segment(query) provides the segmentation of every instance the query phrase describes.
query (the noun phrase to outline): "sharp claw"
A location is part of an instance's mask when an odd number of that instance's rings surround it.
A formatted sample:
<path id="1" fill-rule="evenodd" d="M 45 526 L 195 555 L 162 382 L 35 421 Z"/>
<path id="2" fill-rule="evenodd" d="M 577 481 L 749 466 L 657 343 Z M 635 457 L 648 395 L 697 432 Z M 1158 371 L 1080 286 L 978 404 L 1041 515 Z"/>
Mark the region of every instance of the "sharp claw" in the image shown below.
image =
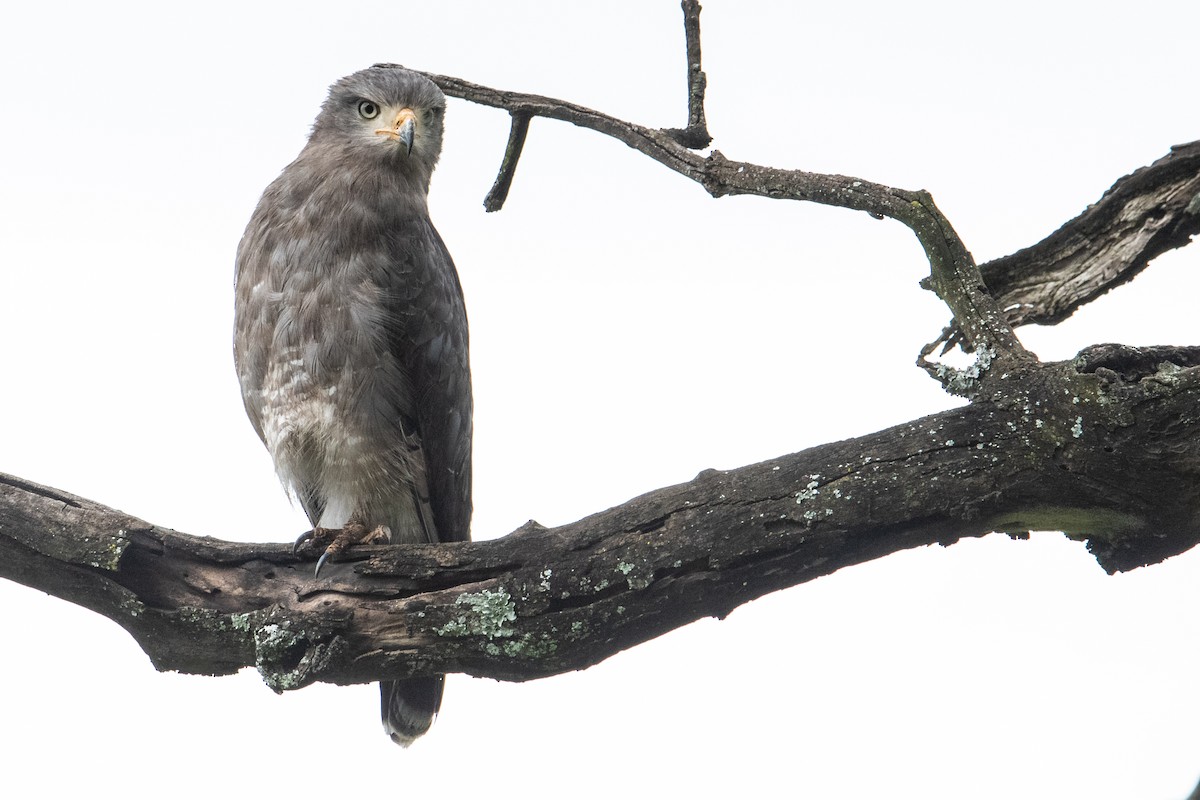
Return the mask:
<path id="1" fill-rule="evenodd" d="M 298 555 L 298 549 L 305 542 L 314 538 L 315 534 L 314 530 L 308 530 L 300 535 L 293 544 L 292 549 L 292 555 L 294 556 Z"/>
<path id="2" fill-rule="evenodd" d="M 316 565 L 314 573 L 314 578 L 318 578 L 322 567 L 326 562 L 330 554 L 329 550 L 326 550 L 320 557 Z"/>

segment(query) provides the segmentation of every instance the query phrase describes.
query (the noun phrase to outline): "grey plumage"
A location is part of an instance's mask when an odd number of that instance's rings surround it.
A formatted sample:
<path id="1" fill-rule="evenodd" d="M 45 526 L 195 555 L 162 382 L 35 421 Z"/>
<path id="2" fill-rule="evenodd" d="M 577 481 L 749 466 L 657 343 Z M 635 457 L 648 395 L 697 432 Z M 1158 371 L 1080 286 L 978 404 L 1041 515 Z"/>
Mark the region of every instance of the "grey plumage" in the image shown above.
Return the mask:
<path id="1" fill-rule="evenodd" d="M 301 153 L 265 191 L 238 247 L 236 279 L 235 360 L 247 414 L 273 457 L 279 475 L 316 527 L 339 528 L 351 521 L 390 529 L 392 542 L 462 541 L 470 537 L 472 412 L 466 314 L 456 269 L 427 212 L 427 191 L 440 152 L 445 100 L 439 88 L 425 77 L 392 65 L 377 65 L 334 83 Z M 426 731 L 441 704 L 442 676 L 381 683 L 384 725 L 395 741 L 406 745 Z"/>

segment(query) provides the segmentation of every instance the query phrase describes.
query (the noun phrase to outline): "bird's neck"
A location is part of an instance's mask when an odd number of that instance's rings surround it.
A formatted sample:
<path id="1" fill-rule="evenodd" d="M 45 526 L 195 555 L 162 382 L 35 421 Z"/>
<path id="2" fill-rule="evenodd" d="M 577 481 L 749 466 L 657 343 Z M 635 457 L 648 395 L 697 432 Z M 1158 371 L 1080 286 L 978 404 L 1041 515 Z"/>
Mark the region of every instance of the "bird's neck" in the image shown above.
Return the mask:
<path id="1" fill-rule="evenodd" d="M 351 147 L 335 147 L 310 142 L 297 160 L 301 163 L 310 162 L 313 168 L 311 174 L 320 181 L 335 180 L 351 187 L 354 193 L 362 197 L 390 204 L 400 202 L 427 217 L 427 201 L 432 169 L 418 159 L 401 155 L 397 152 L 395 157 L 380 158 L 377 153 L 367 153 Z"/>

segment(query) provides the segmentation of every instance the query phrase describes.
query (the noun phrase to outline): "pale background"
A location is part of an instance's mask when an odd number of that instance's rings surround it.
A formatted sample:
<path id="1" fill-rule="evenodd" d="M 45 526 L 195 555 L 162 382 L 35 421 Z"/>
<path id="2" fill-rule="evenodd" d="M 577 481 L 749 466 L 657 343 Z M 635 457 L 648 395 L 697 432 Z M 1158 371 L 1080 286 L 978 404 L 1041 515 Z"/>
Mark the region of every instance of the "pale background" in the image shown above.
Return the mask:
<path id="1" fill-rule="evenodd" d="M 220 679 L 156 673 L 132 640 L 111 622 L 23 587 L 0 582 L 0 775 L 7 798 L 119 793 L 126 797 L 655 797 L 1184 798 L 1200 773 L 1200 553 L 1108 578 L 1080 546 L 1049 532 L 1019 543 L 998 536 L 898 555 L 753 602 L 723 622 L 703 621 L 577 674 L 521 685 L 453 676 L 434 732 L 405 753 L 380 733 L 375 687 L 317 687 L 277 698 L 252 671 Z M 230 355 L 232 258 L 241 231 L 262 189 L 299 150 L 329 82 L 376 61 L 393 61 L 490 85 L 557 96 L 651 126 L 684 124 L 682 17 L 674 0 L 574 3 L 294 2 L 26 3 L 8 10 L 0 30 L 0 68 L 5 76 L 0 157 L 0 333 L 4 357 L 0 470 L 75 492 L 180 531 L 248 541 L 287 541 L 306 526 L 287 502 L 242 411 Z M 488 216 L 480 207 L 505 143 L 507 114 L 451 100 L 445 150 L 431 196 L 432 213 L 459 266 L 471 316 L 477 411 L 475 536 L 497 537 L 527 520 L 562 524 L 710 467 L 728 468 L 881 428 L 954 404 L 911 362 L 947 320 L 947 311 L 916 283 L 927 269 L 914 237 L 899 225 L 838 209 L 750 198 L 719 199 L 614 141 L 558 123 L 535 119 L 507 209 Z M 1037 241 L 1096 199 L 1118 177 L 1199 136 L 1195 2 L 970 4 L 866 0 L 841 4 L 708 0 L 703 16 L 709 126 L 727 157 L 930 190 L 980 262 Z M 1067 358 L 1089 342 L 1196 344 L 1197 249 L 1166 255 L 1143 276 L 1053 331 L 1022 331 L 1043 358 Z"/>

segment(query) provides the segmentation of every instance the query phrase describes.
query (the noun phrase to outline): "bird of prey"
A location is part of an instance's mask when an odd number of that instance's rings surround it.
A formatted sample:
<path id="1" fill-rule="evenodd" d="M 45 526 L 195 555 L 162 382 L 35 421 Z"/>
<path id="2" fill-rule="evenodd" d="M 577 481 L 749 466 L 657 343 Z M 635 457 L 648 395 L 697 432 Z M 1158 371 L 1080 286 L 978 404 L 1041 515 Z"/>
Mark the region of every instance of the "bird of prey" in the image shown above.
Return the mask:
<path id="1" fill-rule="evenodd" d="M 426 202 L 430 179 L 441 150 L 445 97 L 432 80 L 396 65 L 379 64 L 339 80 L 331 87 L 301 154 L 266 189 L 239 244 L 236 269 L 235 360 L 246 412 L 274 461 L 279 476 L 307 514 L 313 528 L 298 541 L 326 547 L 317 567 L 358 542 L 427 543 L 468 540 L 471 511 L 472 406 L 466 313 L 458 276 L 448 251 L 431 223 Z M 428 730 L 442 702 L 443 675 L 381 682 L 383 724 L 393 740 L 405 747 Z"/>

